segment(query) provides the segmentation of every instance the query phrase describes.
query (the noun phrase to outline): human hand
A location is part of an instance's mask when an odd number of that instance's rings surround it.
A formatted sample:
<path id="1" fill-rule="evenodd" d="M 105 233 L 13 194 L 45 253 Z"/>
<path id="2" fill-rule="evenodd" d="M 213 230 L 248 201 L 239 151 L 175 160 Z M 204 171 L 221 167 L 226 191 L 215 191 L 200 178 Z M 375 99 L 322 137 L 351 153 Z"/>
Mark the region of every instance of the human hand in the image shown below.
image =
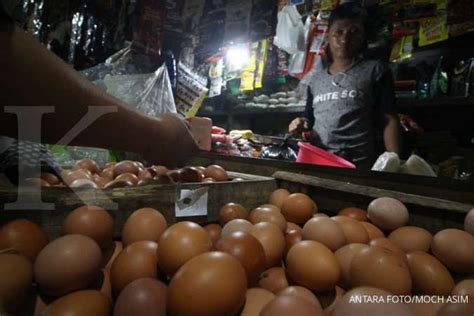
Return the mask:
<path id="1" fill-rule="evenodd" d="M 304 131 L 306 131 L 310 129 L 310 125 L 308 120 L 307 119 L 302 117 L 297 117 L 299 118 L 296 118 L 290 123 L 289 128 L 289 132 L 292 133 L 300 133 Z"/>

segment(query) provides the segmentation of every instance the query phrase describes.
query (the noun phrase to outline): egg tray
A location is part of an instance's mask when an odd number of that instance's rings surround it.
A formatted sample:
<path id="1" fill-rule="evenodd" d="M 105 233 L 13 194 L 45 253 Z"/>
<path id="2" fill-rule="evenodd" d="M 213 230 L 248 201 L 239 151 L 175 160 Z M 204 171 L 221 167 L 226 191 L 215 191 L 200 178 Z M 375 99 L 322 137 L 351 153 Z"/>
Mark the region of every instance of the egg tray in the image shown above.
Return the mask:
<path id="1" fill-rule="evenodd" d="M 115 238 L 120 238 L 121 228 L 130 214 L 139 208 L 150 207 L 159 210 L 164 216 L 169 224 L 185 220 L 189 220 L 202 224 L 218 221 L 220 208 L 225 204 L 231 202 L 242 204 L 249 210 L 268 202 L 268 197 L 276 188 L 276 182 L 274 178 L 235 172 L 229 172 L 229 181 L 200 183 L 184 183 L 160 185 L 150 185 L 139 187 L 108 189 L 78 189 L 51 187 L 41 187 L 41 198 L 44 203 L 50 203 L 50 209 L 43 209 L 37 204 L 30 207 L 24 207 L 20 209 L 9 209 L 8 203 L 17 201 L 17 188 L 7 187 L 0 187 L 0 224 L 18 218 L 29 219 L 44 228 L 51 238 L 55 238 L 61 235 L 62 225 L 64 219 L 70 211 L 85 204 L 100 206 L 108 210 L 115 220 Z M 207 187 L 207 215 L 188 217 L 176 217 L 175 208 L 176 203 L 187 203 L 191 202 L 180 198 L 182 190 L 194 190 Z M 24 197 L 37 201 L 40 193 L 29 190 L 24 192 Z M 231 181 L 239 177 L 240 181 Z"/>

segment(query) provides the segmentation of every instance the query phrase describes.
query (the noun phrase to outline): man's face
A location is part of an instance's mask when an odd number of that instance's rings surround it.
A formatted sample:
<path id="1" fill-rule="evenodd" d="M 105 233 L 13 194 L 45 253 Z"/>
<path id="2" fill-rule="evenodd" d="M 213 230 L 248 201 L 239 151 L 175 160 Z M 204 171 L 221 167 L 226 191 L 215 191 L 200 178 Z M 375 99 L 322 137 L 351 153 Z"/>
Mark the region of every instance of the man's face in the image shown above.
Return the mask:
<path id="1" fill-rule="evenodd" d="M 329 45 L 333 59 L 345 59 L 354 58 L 359 52 L 362 46 L 364 39 L 364 28 L 361 22 L 355 20 L 345 19 L 341 19 L 333 22 L 329 30 L 328 37 Z"/>

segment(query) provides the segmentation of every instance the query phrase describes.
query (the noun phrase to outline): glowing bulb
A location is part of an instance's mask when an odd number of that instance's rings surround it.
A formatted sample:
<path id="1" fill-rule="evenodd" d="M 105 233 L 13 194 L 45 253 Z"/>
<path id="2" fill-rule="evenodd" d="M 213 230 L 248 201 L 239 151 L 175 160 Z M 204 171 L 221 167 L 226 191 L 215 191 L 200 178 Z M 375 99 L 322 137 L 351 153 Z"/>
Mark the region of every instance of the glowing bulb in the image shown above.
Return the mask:
<path id="1" fill-rule="evenodd" d="M 233 47 L 229 48 L 226 53 L 227 64 L 229 69 L 232 71 L 240 70 L 245 67 L 248 63 L 250 58 L 248 46 L 235 46 Z"/>

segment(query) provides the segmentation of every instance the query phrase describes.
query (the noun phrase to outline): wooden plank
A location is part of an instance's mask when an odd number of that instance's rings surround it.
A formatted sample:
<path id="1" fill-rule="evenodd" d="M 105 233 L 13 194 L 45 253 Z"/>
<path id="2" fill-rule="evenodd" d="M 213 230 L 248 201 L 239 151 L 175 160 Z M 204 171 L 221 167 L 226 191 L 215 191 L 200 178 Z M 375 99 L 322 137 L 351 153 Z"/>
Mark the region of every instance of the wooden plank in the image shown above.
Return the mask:
<path id="1" fill-rule="evenodd" d="M 274 179 L 298 183 L 316 187 L 342 192 L 367 196 L 372 198 L 385 197 L 391 197 L 399 200 L 404 203 L 414 204 L 435 209 L 448 210 L 465 214 L 471 209 L 474 208 L 474 205 L 437 198 L 423 196 L 401 192 L 360 185 L 351 183 L 311 176 L 281 171 L 278 171 L 273 174 Z"/>

